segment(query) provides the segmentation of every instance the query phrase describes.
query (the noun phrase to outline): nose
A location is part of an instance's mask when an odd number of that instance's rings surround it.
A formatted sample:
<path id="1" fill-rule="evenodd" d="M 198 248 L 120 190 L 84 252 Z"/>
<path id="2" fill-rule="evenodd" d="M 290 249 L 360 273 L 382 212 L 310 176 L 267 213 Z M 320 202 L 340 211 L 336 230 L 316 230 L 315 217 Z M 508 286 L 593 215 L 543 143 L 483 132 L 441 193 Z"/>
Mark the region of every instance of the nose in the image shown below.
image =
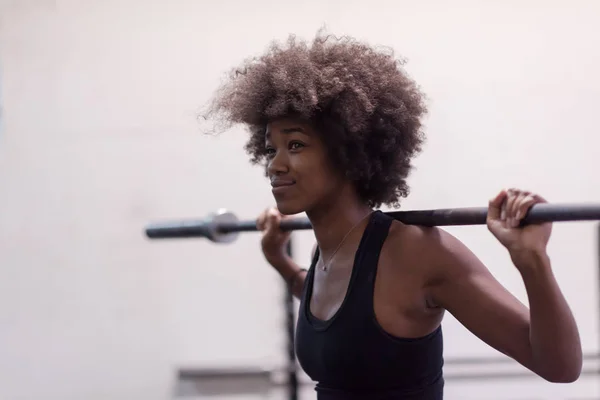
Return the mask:
<path id="1" fill-rule="evenodd" d="M 289 171 L 288 162 L 287 158 L 284 152 L 277 151 L 272 157 L 268 163 L 267 170 L 269 175 L 279 175 L 287 173 Z"/>

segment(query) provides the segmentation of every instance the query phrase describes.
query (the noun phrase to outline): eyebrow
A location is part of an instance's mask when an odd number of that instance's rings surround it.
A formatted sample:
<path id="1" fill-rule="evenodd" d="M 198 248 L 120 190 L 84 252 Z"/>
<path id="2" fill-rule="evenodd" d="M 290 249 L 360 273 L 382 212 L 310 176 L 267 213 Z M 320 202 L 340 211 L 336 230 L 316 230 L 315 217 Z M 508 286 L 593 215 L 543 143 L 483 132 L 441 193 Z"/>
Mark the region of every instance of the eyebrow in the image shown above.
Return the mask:
<path id="1" fill-rule="evenodd" d="M 298 127 L 294 127 L 292 128 L 288 128 L 282 129 L 282 133 L 286 133 L 287 134 L 292 133 L 296 133 L 297 132 L 306 134 L 306 133 L 302 128 Z"/>
<path id="2" fill-rule="evenodd" d="M 300 127 L 294 127 L 290 128 L 287 128 L 281 129 L 281 132 L 285 134 L 297 133 L 301 133 L 307 135 L 307 132 Z M 267 131 L 266 134 L 266 138 L 269 138 L 271 135 L 270 131 Z"/>

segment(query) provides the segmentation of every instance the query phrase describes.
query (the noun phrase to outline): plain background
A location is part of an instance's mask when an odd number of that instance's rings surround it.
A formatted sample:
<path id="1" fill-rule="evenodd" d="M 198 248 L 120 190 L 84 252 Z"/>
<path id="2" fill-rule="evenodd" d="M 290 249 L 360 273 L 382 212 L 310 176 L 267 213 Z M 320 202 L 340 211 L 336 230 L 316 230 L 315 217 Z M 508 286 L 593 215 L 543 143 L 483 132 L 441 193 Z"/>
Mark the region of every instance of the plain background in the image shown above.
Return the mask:
<path id="1" fill-rule="evenodd" d="M 261 53 L 273 39 L 284 40 L 290 32 L 310 40 L 322 25 L 335 34 L 349 34 L 372 43 L 391 47 L 408 60 L 406 68 L 428 95 L 430 112 L 425 122 L 428 141 L 411 178 L 412 195 L 402 203 L 404 210 L 484 205 L 501 187 L 514 186 L 535 190 L 553 202 L 600 202 L 598 108 L 600 101 L 600 3 L 593 1 L 441 1 L 299 1 L 85 0 L 0 0 L 1 125 L 0 144 L 0 400 L 159 400 L 176 398 L 178 368 L 263 366 L 277 368 L 286 364 L 282 281 L 263 261 L 257 233 L 242 234 L 234 245 L 222 246 L 201 240 L 149 242 L 142 233 L 148 222 L 201 217 L 222 207 L 247 220 L 274 203 L 261 168 L 251 166 L 243 149 L 247 134 L 239 127 L 215 137 L 204 135 L 195 117 L 227 71 L 248 56 Z M 599 351 L 597 223 L 556 223 L 550 247 L 555 273 L 579 323 L 585 353 Z M 552 385 L 532 376 L 524 379 L 447 383 L 447 399 L 599 399 L 600 376 L 585 376 L 573 385 Z M 527 301 L 522 283 L 505 252 L 483 226 L 446 228 L 472 248 L 499 280 L 521 299 Z M 448 315 L 444 323 L 446 357 L 503 357 L 474 337 Z M 296 259 L 307 266 L 313 241 L 310 230 L 294 233 Z M 259 394 L 217 397 L 217 399 L 259 399 Z M 310 384 L 303 391 L 302 399 L 316 398 Z M 505 368 L 522 373 L 523 367 L 509 362 Z M 285 399 L 276 389 L 269 398 Z"/>

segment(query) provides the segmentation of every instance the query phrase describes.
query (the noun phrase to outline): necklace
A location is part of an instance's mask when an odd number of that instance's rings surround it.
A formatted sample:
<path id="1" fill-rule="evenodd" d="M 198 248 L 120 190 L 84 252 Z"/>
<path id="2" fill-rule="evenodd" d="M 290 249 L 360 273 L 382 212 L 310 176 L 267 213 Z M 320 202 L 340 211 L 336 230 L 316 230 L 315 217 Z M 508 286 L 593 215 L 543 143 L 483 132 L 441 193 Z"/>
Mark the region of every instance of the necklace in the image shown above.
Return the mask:
<path id="1" fill-rule="evenodd" d="M 353 226 L 350 229 L 345 235 L 340 242 L 326 264 L 324 261 L 321 262 L 322 264 L 321 270 L 325 272 L 329 269 L 330 264 L 336 254 L 341 247 L 344 242 L 351 232 L 361 223 L 369 216 L 371 215 L 373 211 L 371 211 L 362 218 Z"/>

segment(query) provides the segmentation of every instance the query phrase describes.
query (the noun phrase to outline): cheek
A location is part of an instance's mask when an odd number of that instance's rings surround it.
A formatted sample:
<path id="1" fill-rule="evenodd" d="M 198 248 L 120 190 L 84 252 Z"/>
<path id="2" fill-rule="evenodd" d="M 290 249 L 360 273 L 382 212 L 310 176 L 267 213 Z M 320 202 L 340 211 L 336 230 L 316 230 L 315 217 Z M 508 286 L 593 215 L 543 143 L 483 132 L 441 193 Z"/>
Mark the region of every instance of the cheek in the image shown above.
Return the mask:
<path id="1" fill-rule="evenodd" d="M 337 186 L 336 184 L 340 179 L 331 165 L 329 165 L 327 155 L 319 149 L 311 148 L 306 151 L 296 155 L 296 157 L 290 157 L 290 166 L 302 187 L 303 191 L 315 193 L 322 193 L 328 191 Z"/>
<path id="2" fill-rule="evenodd" d="M 310 165 L 309 165 L 304 168 L 300 177 L 302 181 L 303 190 L 313 194 L 320 195 L 336 189 L 339 178 L 326 166 L 321 163 L 315 163 Z"/>

